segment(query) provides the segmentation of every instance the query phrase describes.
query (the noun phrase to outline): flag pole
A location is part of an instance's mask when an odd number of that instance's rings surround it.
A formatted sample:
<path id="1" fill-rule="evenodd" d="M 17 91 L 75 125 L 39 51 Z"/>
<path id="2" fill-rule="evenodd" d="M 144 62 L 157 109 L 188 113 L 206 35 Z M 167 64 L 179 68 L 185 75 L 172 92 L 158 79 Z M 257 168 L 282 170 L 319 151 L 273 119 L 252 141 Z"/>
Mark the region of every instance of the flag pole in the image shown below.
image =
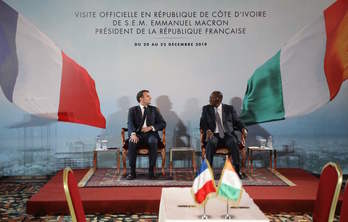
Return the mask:
<path id="1" fill-rule="evenodd" d="M 229 206 L 228 199 L 226 199 L 227 208 L 226 209 L 227 212 L 225 216 L 225 219 L 231 219 L 231 215 L 229 215 Z"/>
<path id="2" fill-rule="evenodd" d="M 206 201 L 203 203 L 204 207 L 204 212 L 201 218 L 203 220 L 207 220 L 208 218 L 208 216 L 206 214 Z"/>

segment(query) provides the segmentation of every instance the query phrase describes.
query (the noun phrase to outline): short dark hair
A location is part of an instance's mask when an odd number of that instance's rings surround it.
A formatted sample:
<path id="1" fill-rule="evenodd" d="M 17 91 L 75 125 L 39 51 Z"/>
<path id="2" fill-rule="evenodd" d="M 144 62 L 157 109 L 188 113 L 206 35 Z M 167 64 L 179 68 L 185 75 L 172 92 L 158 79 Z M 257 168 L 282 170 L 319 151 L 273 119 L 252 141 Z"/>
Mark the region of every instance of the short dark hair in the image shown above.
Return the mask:
<path id="1" fill-rule="evenodd" d="M 219 91 L 214 91 L 210 94 L 216 96 L 218 99 L 219 97 L 220 102 L 221 102 L 223 98 L 223 94 Z"/>
<path id="2" fill-rule="evenodd" d="M 142 90 L 138 92 L 136 96 L 137 101 L 140 102 L 140 98 L 144 96 L 142 95 L 146 92 L 149 93 L 149 90 Z"/>

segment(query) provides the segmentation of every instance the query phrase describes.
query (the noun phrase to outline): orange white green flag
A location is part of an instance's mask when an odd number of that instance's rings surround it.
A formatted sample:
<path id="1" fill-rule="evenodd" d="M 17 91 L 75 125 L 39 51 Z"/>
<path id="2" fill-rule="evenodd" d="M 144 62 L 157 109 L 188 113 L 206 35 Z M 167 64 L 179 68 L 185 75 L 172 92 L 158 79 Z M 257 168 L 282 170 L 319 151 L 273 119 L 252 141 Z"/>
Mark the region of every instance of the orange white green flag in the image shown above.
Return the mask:
<path id="1" fill-rule="evenodd" d="M 228 157 L 226 160 L 220 179 L 218 188 L 217 195 L 224 198 L 224 199 L 231 200 L 235 202 L 239 202 L 240 199 L 242 194 L 242 183 L 238 175 L 232 165 Z"/>
<path id="2" fill-rule="evenodd" d="M 264 122 L 285 119 L 291 117 L 305 115 L 321 107 L 334 99 L 338 93 L 343 82 L 348 79 L 348 0 L 338 0 L 331 5 L 318 15 L 317 19 L 305 26 L 283 45 L 279 51 L 271 58 L 262 65 L 256 69 L 252 76 L 248 81 L 247 88 L 243 102 L 243 109 L 240 117 L 247 125 Z"/>

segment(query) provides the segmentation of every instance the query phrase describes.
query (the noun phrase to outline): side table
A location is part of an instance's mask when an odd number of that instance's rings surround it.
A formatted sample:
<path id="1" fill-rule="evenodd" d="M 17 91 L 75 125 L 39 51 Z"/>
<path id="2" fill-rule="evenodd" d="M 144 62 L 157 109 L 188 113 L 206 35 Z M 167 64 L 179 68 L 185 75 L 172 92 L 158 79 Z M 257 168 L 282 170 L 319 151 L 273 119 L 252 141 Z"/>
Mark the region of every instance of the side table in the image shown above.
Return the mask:
<path id="1" fill-rule="evenodd" d="M 170 158 L 170 174 L 172 177 L 173 169 L 173 157 L 174 153 L 179 152 L 189 152 L 193 155 L 191 157 L 192 161 L 192 165 L 194 173 L 195 174 L 197 170 L 196 162 L 195 157 L 195 149 L 190 147 L 176 147 L 174 148 L 170 148 L 170 154 L 169 152 Z"/>
<path id="2" fill-rule="evenodd" d="M 253 173 L 253 153 L 258 151 L 259 152 L 269 152 L 269 167 L 275 169 L 276 169 L 276 159 L 277 155 L 276 153 L 276 149 L 275 149 L 271 147 L 263 147 L 251 146 L 247 148 L 248 160 L 248 168 L 249 172 Z"/>
<path id="3" fill-rule="evenodd" d="M 93 161 L 93 169 L 96 170 L 97 168 L 98 160 L 97 155 L 98 157 L 98 153 L 105 152 L 111 152 L 116 153 L 117 170 L 117 174 L 121 173 L 120 172 L 120 149 L 118 148 L 108 148 L 106 149 L 94 150 Z"/>

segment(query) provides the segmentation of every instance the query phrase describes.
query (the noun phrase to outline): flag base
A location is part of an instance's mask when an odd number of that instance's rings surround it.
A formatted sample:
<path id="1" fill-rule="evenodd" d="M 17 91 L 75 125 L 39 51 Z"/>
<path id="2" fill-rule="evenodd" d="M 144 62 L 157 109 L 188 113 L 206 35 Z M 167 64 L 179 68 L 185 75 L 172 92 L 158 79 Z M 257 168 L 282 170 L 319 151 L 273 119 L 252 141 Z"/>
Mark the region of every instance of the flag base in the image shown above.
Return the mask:
<path id="1" fill-rule="evenodd" d="M 201 216 L 201 219 L 204 220 L 208 220 L 209 219 L 208 215 L 205 214 Z"/>
<path id="2" fill-rule="evenodd" d="M 232 219 L 232 216 L 228 214 L 226 214 L 224 218 L 227 220 Z"/>

